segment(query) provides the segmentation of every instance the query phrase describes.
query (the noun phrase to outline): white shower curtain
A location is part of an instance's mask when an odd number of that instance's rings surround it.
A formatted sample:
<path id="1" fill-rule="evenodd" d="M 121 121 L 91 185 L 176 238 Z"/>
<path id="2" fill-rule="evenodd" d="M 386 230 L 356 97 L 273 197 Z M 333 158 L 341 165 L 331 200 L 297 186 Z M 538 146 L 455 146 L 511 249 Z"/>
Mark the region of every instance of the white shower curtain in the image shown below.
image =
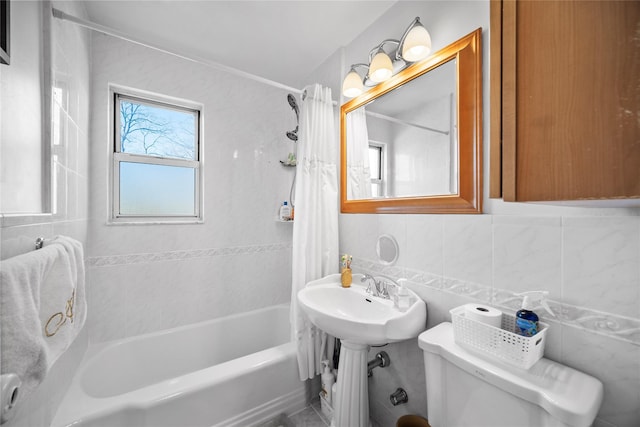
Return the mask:
<path id="1" fill-rule="evenodd" d="M 316 328 L 308 319 L 298 304 L 297 294 L 308 282 L 338 271 L 339 262 L 338 247 L 338 175 L 337 168 L 338 150 L 334 125 L 334 114 L 331 97 L 331 90 L 316 84 L 307 88 L 307 95 L 302 108 L 300 128 L 301 133 L 298 143 L 298 165 L 297 165 L 295 218 L 293 234 L 291 317 L 294 339 L 297 343 L 299 371 L 301 380 L 312 378 L 320 372 L 320 363 L 325 357 L 331 359 L 333 348 L 333 338 Z"/>
<path id="2" fill-rule="evenodd" d="M 369 159 L 369 142 L 366 115 L 364 106 L 348 113 L 347 115 L 347 129 L 346 133 L 347 141 L 347 200 L 364 199 L 368 199 L 372 197 L 371 177 Z"/>

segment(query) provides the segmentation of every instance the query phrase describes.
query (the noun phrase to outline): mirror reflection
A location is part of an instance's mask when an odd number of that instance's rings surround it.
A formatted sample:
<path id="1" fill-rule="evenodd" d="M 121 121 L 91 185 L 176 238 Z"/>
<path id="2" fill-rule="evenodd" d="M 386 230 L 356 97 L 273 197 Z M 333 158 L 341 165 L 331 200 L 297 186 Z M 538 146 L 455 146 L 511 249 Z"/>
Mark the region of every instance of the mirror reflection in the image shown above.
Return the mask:
<path id="1" fill-rule="evenodd" d="M 458 189 L 457 171 L 458 167 L 457 140 L 456 87 L 456 58 L 437 67 L 420 77 L 346 114 L 347 162 L 347 200 L 443 195 L 456 194 Z"/>
<path id="2" fill-rule="evenodd" d="M 50 196 L 52 164 L 58 159 L 52 158 L 59 146 L 51 146 L 52 131 L 59 134 L 67 127 L 61 127 L 59 122 L 52 122 L 52 106 L 60 105 L 60 97 L 66 95 L 58 83 L 52 88 L 51 40 L 52 36 L 51 21 L 51 5 L 47 2 L 12 2 L 11 11 L 12 19 L 18 22 L 44 22 L 43 28 L 26 26 L 18 31 L 12 30 L 11 44 L 12 48 L 10 65 L 2 65 L 2 84 L 0 88 L 0 114 L 2 121 L 0 144 L 0 166 L 2 185 L 0 196 L 1 213 L 21 217 L 32 215 L 48 214 L 52 212 Z"/>

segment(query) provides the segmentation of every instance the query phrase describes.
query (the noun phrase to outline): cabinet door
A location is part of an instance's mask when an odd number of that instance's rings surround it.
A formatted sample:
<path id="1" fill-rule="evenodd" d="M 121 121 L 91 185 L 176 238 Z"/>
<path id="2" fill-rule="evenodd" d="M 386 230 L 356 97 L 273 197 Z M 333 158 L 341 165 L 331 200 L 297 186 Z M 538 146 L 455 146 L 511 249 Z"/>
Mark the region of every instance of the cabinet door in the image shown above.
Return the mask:
<path id="1" fill-rule="evenodd" d="M 492 118 L 491 197 L 502 197 L 508 201 L 541 201 L 624 198 L 640 197 L 640 1 L 508 1 L 491 2 L 491 64 Z M 501 187 L 494 181 L 501 175 Z"/>

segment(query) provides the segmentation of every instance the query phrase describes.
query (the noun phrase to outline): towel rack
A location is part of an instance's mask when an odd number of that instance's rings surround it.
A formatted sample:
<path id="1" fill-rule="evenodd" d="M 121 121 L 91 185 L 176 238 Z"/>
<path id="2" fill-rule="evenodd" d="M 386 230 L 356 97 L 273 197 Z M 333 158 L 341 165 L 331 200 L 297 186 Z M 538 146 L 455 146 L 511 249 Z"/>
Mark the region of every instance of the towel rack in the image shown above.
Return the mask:
<path id="1" fill-rule="evenodd" d="M 44 242 L 44 238 L 43 237 L 39 237 L 36 239 L 35 246 L 35 250 L 41 249 L 43 246 Z"/>

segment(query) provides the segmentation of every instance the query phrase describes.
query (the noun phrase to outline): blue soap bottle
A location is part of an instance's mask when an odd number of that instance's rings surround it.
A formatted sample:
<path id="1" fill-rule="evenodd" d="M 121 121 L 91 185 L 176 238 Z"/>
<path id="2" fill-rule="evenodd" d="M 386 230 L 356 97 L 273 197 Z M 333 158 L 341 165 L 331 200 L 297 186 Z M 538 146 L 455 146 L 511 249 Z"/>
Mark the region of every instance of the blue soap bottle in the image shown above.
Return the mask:
<path id="1" fill-rule="evenodd" d="M 519 294 L 517 295 L 524 296 L 521 309 L 516 312 L 516 333 L 523 336 L 528 337 L 534 336 L 538 332 L 539 328 L 538 322 L 540 317 L 533 311 L 534 303 L 539 301 L 545 310 L 549 312 L 552 316 L 554 315 L 544 299 L 548 294 L 548 291 L 532 291 Z"/>

